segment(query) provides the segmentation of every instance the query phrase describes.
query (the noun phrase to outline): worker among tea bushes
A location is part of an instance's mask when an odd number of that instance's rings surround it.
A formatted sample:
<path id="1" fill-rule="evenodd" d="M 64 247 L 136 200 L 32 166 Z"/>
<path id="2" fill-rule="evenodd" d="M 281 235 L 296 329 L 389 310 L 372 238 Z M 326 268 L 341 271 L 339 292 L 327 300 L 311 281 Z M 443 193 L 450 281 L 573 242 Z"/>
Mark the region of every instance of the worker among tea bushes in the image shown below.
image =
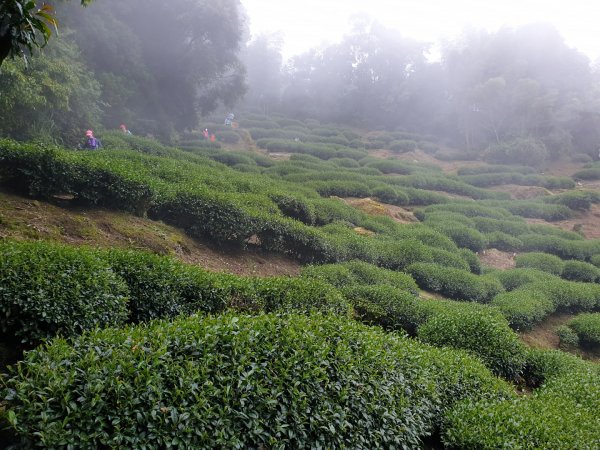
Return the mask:
<path id="1" fill-rule="evenodd" d="M 84 148 L 88 149 L 95 150 L 99 149 L 101 145 L 100 140 L 94 137 L 93 131 L 91 130 L 87 130 L 86 133 L 86 141 L 84 147 Z"/>
<path id="2" fill-rule="evenodd" d="M 130 130 L 127 128 L 125 124 L 121 124 L 120 127 L 121 131 L 125 134 L 127 135 L 131 135 L 132 134 Z"/>

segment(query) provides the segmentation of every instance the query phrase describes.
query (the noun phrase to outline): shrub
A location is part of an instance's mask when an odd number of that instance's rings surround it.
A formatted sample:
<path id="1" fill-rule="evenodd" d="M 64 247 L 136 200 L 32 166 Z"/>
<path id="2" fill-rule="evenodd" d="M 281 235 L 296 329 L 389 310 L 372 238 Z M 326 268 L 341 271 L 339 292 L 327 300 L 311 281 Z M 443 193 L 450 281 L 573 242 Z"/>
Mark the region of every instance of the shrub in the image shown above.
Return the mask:
<path id="1" fill-rule="evenodd" d="M 507 291 L 512 291 L 527 284 L 539 281 L 556 280 L 557 277 L 536 269 L 526 268 L 518 268 L 516 269 L 512 269 L 496 272 L 492 275 L 499 280 Z"/>
<path id="2" fill-rule="evenodd" d="M 391 151 L 403 153 L 413 151 L 417 149 L 418 145 L 414 140 L 409 140 L 405 139 L 403 140 L 399 140 L 393 141 L 389 144 L 389 148 Z"/>
<path id="3" fill-rule="evenodd" d="M 590 311 L 597 307 L 600 303 L 600 285 L 588 283 L 574 282 L 557 279 L 550 279 L 543 282 L 537 282 L 530 285 L 530 289 L 539 291 L 545 293 L 553 302 L 556 308 L 561 310 L 573 312 L 584 311 Z"/>
<path id="4" fill-rule="evenodd" d="M 565 262 L 562 274 L 563 278 L 571 281 L 594 282 L 600 279 L 600 269 L 593 265 L 585 262 L 572 260 Z"/>
<path id="5" fill-rule="evenodd" d="M 571 328 L 568 326 L 564 325 L 560 326 L 556 329 L 556 333 L 559 338 L 559 347 L 564 350 L 571 350 L 575 348 L 579 347 L 580 342 L 578 334 Z"/>
<path id="6" fill-rule="evenodd" d="M 427 263 L 417 263 L 411 265 L 407 268 L 407 272 L 411 274 L 417 283 L 421 288 L 440 293 L 450 298 L 481 303 L 488 303 L 494 296 L 503 291 L 501 283 L 496 279 L 489 276 L 478 276 L 464 270 L 441 266 L 437 264 Z"/>
<path id="7" fill-rule="evenodd" d="M 220 131 L 219 133 L 218 131 L 216 138 L 220 141 L 231 144 L 235 144 L 239 142 L 241 138 L 240 137 L 240 136 L 237 132 L 233 131 Z"/>
<path id="8" fill-rule="evenodd" d="M 527 253 L 516 256 L 516 268 L 530 268 L 537 269 L 554 275 L 561 276 L 565 264 L 559 257 L 544 253 L 536 252 L 532 253 Z"/>
<path id="9" fill-rule="evenodd" d="M 590 260 L 591 263 L 595 266 L 600 268 L 600 254 L 596 255 L 593 255 Z"/>
<path id="10" fill-rule="evenodd" d="M 481 263 L 477 255 L 473 252 L 467 249 L 460 249 L 459 254 L 463 260 L 465 260 L 469 266 L 471 273 L 476 274 L 481 274 L 482 270 Z"/>
<path id="11" fill-rule="evenodd" d="M 525 350 L 518 337 L 509 327 L 505 319 L 490 310 L 482 309 L 465 308 L 463 309 L 455 309 L 444 314 L 436 314 L 418 328 L 418 336 L 421 341 L 440 346 L 448 346 L 472 351 L 496 374 L 508 379 L 515 379 L 522 369 L 525 362 Z"/>
<path id="12" fill-rule="evenodd" d="M 487 242 L 484 236 L 478 231 L 472 228 L 467 227 L 459 223 L 451 221 L 447 221 L 443 222 L 438 222 L 431 225 L 437 230 L 448 236 L 458 247 L 465 248 L 474 251 L 481 251 L 486 247 Z"/>
<path id="13" fill-rule="evenodd" d="M 577 191 L 564 192 L 558 195 L 552 196 L 544 199 L 546 203 L 560 204 L 564 205 L 574 210 L 589 210 L 592 204 L 600 202 L 600 194 L 594 191 L 577 190 Z"/>
<path id="14" fill-rule="evenodd" d="M 220 296 L 214 295 L 204 297 L 203 290 L 209 282 L 209 274 L 202 270 L 194 268 L 190 269 L 174 259 L 137 251 L 113 250 L 107 253 L 97 252 L 107 259 L 113 271 L 125 281 L 129 289 L 130 299 L 128 306 L 129 312 L 129 320 L 135 322 L 141 322 L 159 318 L 171 318 L 183 313 L 189 313 L 197 311 L 221 311 L 227 306 L 227 295 Z"/>
<path id="15" fill-rule="evenodd" d="M 233 166 L 238 164 L 255 165 L 255 161 L 251 158 L 243 153 L 233 152 L 220 152 L 212 156 L 211 159 L 220 162 L 229 166 Z"/>
<path id="16" fill-rule="evenodd" d="M 491 305 L 497 307 L 507 319 L 511 327 L 519 331 L 531 329 L 535 325 L 540 322 L 548 315 L 555 311 L 555 306 L 551 299 L 544 293 L 531 289 L 527 285 L 510 292 L 498 294 L 491 302 Z"/>
<path id="17" fill-rule="evenodd" d="M 600 313 L 588 313 L 586 314 L 581 314 L 568 322 L 568 326 L 576 333 L 582 345 L 583 344 L 592 347 L 596 347 L 600 346 Z"/>
<path id="18" fill-rule="evenodd" d="M 542 386 L 545 382 L 557 377 L 561 377 L 589 369 L 591 364 L 574 355 L 557 350 L 552 350 L 529 348 L 527 351 L 527 360 L 525 369 L 523 374 L 528 386 L 536 388 Z"/>
<path id="19" fill-rule="evenodd" d="M 547 150 L 543 142 L 539 140 L 531 138 L 520 138 L 509 142 L 505 142 L 490 146 L 483 156 L 484 160 L 488 162 L 503 164 L 508 164 L 515 163 L 530 166 L 539 166 L 543 165 L 547 154 Z"/>
<path id="20" fill-rule="evenodd" d="M 271 198 L 285 216 L 298 220 L 308 225 L 312 225 L 316 221 L 316 216 L 313 205 L 309 203 L 306 199 L 299 198 L 283 194 L 275 194 L 271 196 Z"/>
<path id="21" fill-rule="evenodd" d="M 355 313 L 362 322 L 372 325 L 378 325 L 391 330 L 403 330 L 413 335 L 416 333 L 417 326 L 425 320 L 427 313 L 420 306 L 420 301 L 412 293 L 395 288 L 389 285 L 359 285 L 344 288 L 343 293 L 354 308 Z"/>
<path id="22" fill-rule="evenodd" d="M 573 174 L 573 178 L 577 179 L 586 180 L 600 180 L 600 167 L 592 167 L 594 168 L 590 168 L 584 169 Z"/>
<path id="23" fill-rule="evenodd" d="M 6 241 L 0 243 L 0 313 L 3 318 L 0 324 L 0 330 L 9 340 L 16 339 L 29 346 L 36 345 L 42 340 L 56 335 L 73 336 L 95 327 L 116 326 L 123 324 L 127 318 L 127 287 L 119 277 L 114 274 L 109 265 L 90 250 L 45 243 L 21 243 Z"/>
<path id="24" fill-rule="evenodd" d="M 507 252 L 520 250 L 524 243 L 519 239 L 508 234 L 497 231 L 499 232 L 484 233 L 483 237 L 486 239 L 488 248 L 494 248 L 503 251 L 507 251 Z"/>
<path id="25" fill-rule="evenodd" d="M 12 370 L 3 397 L 10 393 L 5 415 L 25 448 L 78 446 L 83 440 L 89 448 L 158 448 L 175 445 L 193 448 L 255 448 L 277 446 L 301 448 L 319 445 L 328 448 L 378 448 L 400 446 L 415 448 L 436 428 L 444 412 L 462 399 L 505 398 L 511 396 L 508 387 L 496 379 L 477 361 L 458 351 L 439 350 L 351 322 L 324 317 L 268 316 L 251 317 L 225 315 L 217 317 L 178 319 L 171 323 L 155 322 L 148 326 L 95 332 L 80 338 L 71 345 L 60 339 L 27 355 L 26 361 Z M 60 421 L 45 419 L 60 416 Z"/>

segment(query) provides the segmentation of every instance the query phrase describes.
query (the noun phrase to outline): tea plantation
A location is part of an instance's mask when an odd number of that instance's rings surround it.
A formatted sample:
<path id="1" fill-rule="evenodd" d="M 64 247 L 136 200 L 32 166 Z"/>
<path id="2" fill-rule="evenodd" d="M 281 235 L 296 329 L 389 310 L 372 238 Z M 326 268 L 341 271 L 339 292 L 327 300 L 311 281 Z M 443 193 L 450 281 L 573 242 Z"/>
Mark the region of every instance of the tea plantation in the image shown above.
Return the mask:
<path id="1" fill-rule="evenodd" d="M 573 177 L 543 175 L 528 167 L 482 164 L 445 172 L 434 163 L 401 158 L 404 152 L 436 153 L 438 144 L 425 137 L 399 132 L 366 133 L 313 121 L 248 115 L 236 130 L 213 128 L 222 138 L 219 143 L 204 142 L 197 132 L 183 134 L 168 147 L 153 139 L 105 132 L 101 151 L 79 151 L 43 144 L 0 139 L 0 186 L 18 195 L 79 210 L 99 208 L 125 212 L 170 224 L 224 252 L 249 250 L 283 255 L 304 265 L 299 276 L 262 278 L 210 272 L 172 257 L 134 249 L 104 248 L 26 239 L 0 239 L 0 342 L 2 361 L 0 417 L 5 445 L 16 449 L 135 448 L 313 448 L 600 449 L 600 366 L 564 351 L 532 349 L 519 336 L 557 313 L 574 315 L 559 331 L 564 350 L 597 349 L 600 342 L 600 241 L 551 224 L 580 216 L 600 202 L 600 192 L 579 187 L 576 180 L 593 179 L 593 168 L 584 169 Z M 521 201 L 491 187 L 505 184 L 546 188 L 549 194 Z M 482 255 L 491 249 L 513 254 L 514 267 L 502 270 L 482 265 Z M 370 198 L 377 208 L 370 212 L 350 205 L 354 199 Z M 372 149 L 386 150 L 387 159 L 373 154 Z M 399 220 L 395 207 L 413 220 Z"/>

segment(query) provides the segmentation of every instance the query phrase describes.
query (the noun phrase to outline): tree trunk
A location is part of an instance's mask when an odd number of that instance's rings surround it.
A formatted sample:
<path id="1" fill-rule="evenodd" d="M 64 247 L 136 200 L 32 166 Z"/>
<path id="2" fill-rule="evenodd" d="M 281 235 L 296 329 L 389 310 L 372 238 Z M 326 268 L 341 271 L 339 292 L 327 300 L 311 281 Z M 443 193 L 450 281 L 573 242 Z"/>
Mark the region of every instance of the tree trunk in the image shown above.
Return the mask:
<path id="1" fill-rule="evenodd" d="M 10 52 L 11 48 L 11 43 L 10 39 L 7 34 L 3 36 L 0 36 L 0 67 L 5 59 L 7 58 Z"/>

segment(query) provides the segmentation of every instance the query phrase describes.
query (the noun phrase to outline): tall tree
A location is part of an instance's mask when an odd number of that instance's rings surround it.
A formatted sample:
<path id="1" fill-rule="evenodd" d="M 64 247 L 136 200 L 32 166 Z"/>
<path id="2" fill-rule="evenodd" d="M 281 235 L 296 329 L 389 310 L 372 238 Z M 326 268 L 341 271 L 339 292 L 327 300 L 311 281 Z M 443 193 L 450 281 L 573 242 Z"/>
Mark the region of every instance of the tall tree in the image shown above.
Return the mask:
<path id="1" fill-rule="evenodd" d="M 87 63 L 95 72 L 98 79 L 102 82 L 103 96 L 107 103 L 105 121 L 107 126 L 113 127 L 126 120 L 134 131 L 169 136 L 173 130 L 181 130 L 198 124 L 198 115 L 212 111 L 221 103 L 230 106 L 245 92 L 244 71 L 238 55 L 244 34 L 244 16 L 239 0 L 171 0 L 167 2 L 160 0 L 105 0 L 95 3 L 84 11 L 66 4 L 58 10 L 66 25 L 76 30 L 75 38 Z"/>
<path id="2" fill-rule="evenodd" d="M 32 54 L 34 47 L 43 47 L 48 41 L 52 34 L 52 29 L 57 27 L 58 22 L 54 14 L 54 8 L 46 2 L 39 8 L 34 0 L 3 0 L 0 4 L 0 67 L 6 58 L 20 56 L 27 58 L 27 53 Z M 81 0 L 81 4 L 85 6 L 92 0 Z"/>

